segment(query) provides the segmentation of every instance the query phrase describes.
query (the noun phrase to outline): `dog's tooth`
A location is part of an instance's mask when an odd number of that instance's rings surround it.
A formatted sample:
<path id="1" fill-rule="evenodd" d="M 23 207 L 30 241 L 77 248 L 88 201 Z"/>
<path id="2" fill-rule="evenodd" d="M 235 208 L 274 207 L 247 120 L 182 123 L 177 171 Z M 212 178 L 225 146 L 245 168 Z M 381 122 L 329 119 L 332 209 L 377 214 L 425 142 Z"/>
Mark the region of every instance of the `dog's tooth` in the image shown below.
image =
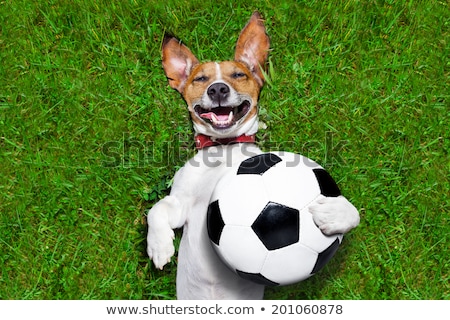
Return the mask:
<path id="1" fill-rule="evenodd" d="M 232 121 L 233 117 L 233 111 L 230 111 L 227 121 L 229 123 Z"/>
<path id="2" fill-rule="evenodd" d="M 214 123 L 218 123 L 219 121 L 219 120 L 215 114 L 213 112 L 211 115 L 211 119 L 213 122 Z"/>

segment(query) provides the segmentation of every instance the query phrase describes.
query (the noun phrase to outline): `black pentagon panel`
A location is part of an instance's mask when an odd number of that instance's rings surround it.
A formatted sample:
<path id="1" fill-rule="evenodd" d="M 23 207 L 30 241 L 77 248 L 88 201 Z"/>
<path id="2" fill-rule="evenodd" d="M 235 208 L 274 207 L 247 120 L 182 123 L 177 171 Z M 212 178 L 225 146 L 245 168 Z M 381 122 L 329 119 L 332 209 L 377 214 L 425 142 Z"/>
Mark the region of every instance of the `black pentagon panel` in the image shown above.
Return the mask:
<path id="1" fill-rule="evenodd" d="M 264 245 L 265 245 L 268 250 L 275 250 L 295 243 L 299 241 L 300 226 L 299 228 L 300 215 L 298 210 L 273 202 L 269 202 L 251 226 L 254 231 Z"/>
<path id="2" fill-rule="evenodd" d="M 334 255 L 338 248 L 340 244 L 339 240 L 337 237 L 336 239 L 329 247 L 319 254 L 314 267 L 312 271 L 311 270 L 311 274 L 315 274 L 316 273 L 323 268 Z"/>
<path id="3" fill-rule="evenodd" d="M 222 218 L 219 205 L 219 201 L 217 200 L 213 202 L 208 206 L 207 215 L 207 225 L 208 235 L 212 242 L 219 246 L 219 241 L 225 224 Z"/>
<path id="4" fill-rule="evenodd" d="M 243 174 L 257 174 L 261 175 L 263 174 L 272 167 L 278 163 L 282 161 L 282 159 L 276 155 L 271 153 L 265 153 L 250 158 L 243 161 L 240 165 L 237 172 L 238 175 Z"/>
<path id="5" fill-rule="evenodd" d="M 336 183 L 329 173 L 326 170 L 318 168 L 317 169 L 313 169 L 313 171 L 319 184 L 319 186 L 321 190 L 321 194 L 328 197 L 336 197 L 340 195 L 341 195 L 341 193 Z"/>
<path id="6" fill-rule="evenodd" d="M 256 283 L 259 284 L 267 286 L 277 286 L 280 284 L 266 278 L 262 275 L 258 273 L 249 273 L 238 270 L 236 270 L 237 274 L 242 278 Z"/>

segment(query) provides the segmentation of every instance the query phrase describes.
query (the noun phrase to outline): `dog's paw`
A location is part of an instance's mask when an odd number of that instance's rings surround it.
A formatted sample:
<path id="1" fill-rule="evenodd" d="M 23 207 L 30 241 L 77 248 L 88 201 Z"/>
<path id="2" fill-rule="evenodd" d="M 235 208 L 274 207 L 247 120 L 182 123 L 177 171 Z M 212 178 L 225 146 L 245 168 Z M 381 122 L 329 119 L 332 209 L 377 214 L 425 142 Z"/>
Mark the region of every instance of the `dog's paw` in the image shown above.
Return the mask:
<path id="1" fill-rule="evenodd" d="M 167 228 L 155 230 L 149 230 L 147 237 L 147 252 L 150 259 L 153 260 L 155 267 L 162 270 L 165 265 L 170 262 L 171 257 L 175 254 L 175 249 L 173 244 L 174 236 L 174 232 L 168 225 Z"/>
<path id="2" fill-rule="evenodd" d="M 309 210 L 313 217 L 315 223 L 324 234 L 329 235 L 340 233 L 344 234 L 357 226 L 360 220 L 358 211 L 344 196 L 340 196 L 338 197 L 321 197 L 315 201 L 316 202 L 309 207 Z"/>

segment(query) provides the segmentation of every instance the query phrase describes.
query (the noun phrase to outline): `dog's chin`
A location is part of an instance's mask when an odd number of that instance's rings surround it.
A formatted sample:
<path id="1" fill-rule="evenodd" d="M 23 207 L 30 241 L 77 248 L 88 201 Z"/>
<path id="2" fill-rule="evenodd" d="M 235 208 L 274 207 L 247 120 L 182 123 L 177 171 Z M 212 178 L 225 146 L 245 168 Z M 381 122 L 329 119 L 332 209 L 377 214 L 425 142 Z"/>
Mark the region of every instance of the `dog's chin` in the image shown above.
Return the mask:
<path id="1" fill-rule="evenodd" d="M 207 125 L 209 125 L 214 129 L 218 131 L 229 131 L 242 121 L 249 112 L 251 108 L 251 103 L 249 100 L 245 100 L 237 106 L 220 106 L 209 108 L 202 107 L 201 105 L 195 105 L 193 109 L 194 109 L 195 115 L 197 117 Z"/>

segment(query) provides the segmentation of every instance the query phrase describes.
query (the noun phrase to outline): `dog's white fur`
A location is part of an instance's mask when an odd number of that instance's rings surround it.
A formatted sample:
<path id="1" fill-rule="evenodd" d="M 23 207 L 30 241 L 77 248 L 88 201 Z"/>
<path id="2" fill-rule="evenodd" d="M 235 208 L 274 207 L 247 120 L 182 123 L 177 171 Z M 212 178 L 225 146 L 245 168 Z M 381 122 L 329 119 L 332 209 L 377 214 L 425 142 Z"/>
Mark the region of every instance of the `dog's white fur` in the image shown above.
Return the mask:
<path id="1" fill-rule="evenodd" d="M 176 173 L 170 194 L 155 204 L 148 214 L 147 252 L 157 268 L 162 269 L 174 254 L 174 229 L 183 227 L 183 234 L 178 252 L 177 299 L 262 299 L 264 294 L 264 286 L 243 279 L 232 272 L 221 262 L 211 246 L 206 229 L 206 212 L 212 192 L 217 182 L 231 166 L 262 152 L 254 143 L 220 145 L 202 149 Z M 258 84 L 256 89 L 244 89 L 238 80 L 227 80 L 222 71 L 229 70 L 218 64 L 201 65 L 186 47 L 173 38 L 166 42 L 166 51 L 163 55 L 163 63 L 171 86 L 181 92 L 188 104 L 194 123 L 195 134 L 207 134 L 213 138 L 236 137 L 242 134 L 252 134 L 257 131 L 257 113 L 244 117 L 226 129 L 216 128 L 196 115 L 193 108 L 197 103 L 208 110 L 216 107 L 216 102 L 207 95 L 206 90 L 200 95 L 193 97 L 196 93 L 185 88 L 196 81 L 203 82 L 203 78 L 192 79 L 192 73 L 199 73 L 195 66 L 204 67 L 211 75 L 206 89 L 215 83 L 224 83 L 232 89 L 227 104 L 238 105 L 244 98 L 251 102 L 251 108 L 256 108 L 258 94 L 263 82 L 263 77 L 259 68 L 267 59 L 268 41 L 262 21 L 258 13 L 254 13 L 250 21 L 241 33 L 237 46 L 241 52 L 236 54 L 236 68 L 245 64 L 248 69 L 245 73 L 253 82 Z M 357 209 L 343 196 L 332 198 L 320 198 L 309 208 L 315 222 L 324 234 L 346 233 L 359 224 L 359 215 Z"/>

